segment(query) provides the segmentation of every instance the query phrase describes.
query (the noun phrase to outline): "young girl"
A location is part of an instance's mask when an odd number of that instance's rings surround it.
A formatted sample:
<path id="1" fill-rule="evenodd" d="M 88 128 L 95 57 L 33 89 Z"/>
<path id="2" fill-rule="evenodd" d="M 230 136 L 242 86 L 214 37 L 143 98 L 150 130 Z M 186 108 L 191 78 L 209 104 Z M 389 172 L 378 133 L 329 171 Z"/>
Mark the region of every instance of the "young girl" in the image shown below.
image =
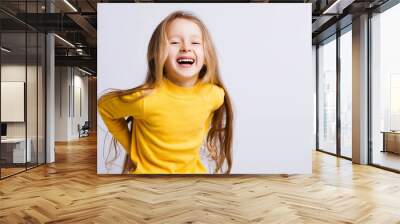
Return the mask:
<path id="1" fill-rule="evenodd" d="M 109 131 L 113 136 L 127 151 L 127 156 L 123 170 L 135 174 L 188 174 L 209 173 L 200 159 L 200 148 L 205 138 L 207 151 L 215 162 L 215 173 L 230 173 L 232 165 L 232 123 L 233 115 L 229 96 L 220 78 L 219 73 L 216 53 L 210 35 L 205 26 L 197 17 L 185 12 L 177 11 L 166 17 L 157 27 L 153 33 L 149 43 L 147 56 L 148 64 L 148 70 L 145 83 L 133 89 L 113 91 L 102 96 L 98 101 L 99 112 Z M 130 128 L 128 124 L 132 121 Z"/>

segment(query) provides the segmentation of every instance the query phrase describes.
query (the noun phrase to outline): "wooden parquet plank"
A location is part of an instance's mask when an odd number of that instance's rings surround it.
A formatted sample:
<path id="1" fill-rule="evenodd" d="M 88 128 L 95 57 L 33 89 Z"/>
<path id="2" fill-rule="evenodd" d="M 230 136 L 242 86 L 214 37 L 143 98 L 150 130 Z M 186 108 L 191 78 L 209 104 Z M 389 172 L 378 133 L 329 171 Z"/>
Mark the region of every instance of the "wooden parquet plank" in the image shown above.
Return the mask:
<path id="1" fill-rule="evenodd" d="M 73 142 L 57 144 L 56 151 L 56 163 L 39 167 L 1 181 L 0 182 L 0 223 L 161 223 L 315 223 L 370 223 L 377 224 L 395 223 L 400 224 L 400 175 L 372 167 L 353 164 L 349 161 L 337 158 L 318 152 L 313 152 L 313 175 L 242 175 L 211 177 L 207 176 L 131 176 L 127 175 L 103 176 L 96 174 L 96 138 L 90 137 Z"/>

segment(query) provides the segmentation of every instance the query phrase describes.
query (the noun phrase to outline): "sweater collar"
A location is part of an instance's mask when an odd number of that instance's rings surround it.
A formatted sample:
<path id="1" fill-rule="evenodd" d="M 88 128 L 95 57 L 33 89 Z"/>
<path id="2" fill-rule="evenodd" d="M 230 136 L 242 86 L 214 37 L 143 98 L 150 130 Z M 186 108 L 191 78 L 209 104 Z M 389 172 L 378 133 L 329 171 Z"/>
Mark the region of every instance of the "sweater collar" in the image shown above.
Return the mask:
<path id="1" fill-rule="evenodd" d="M 181 97 L 184 98 L 194 96 L 198 90 L 199 87 L 201 83 L 201 81 L 199 80 L 198 79 L 194 86 L 186 87 L 180 86 L 176 84 L 164 77 L 162 83 L 161 82 L 161 87 L 171 94 L 175 96 Z"/>

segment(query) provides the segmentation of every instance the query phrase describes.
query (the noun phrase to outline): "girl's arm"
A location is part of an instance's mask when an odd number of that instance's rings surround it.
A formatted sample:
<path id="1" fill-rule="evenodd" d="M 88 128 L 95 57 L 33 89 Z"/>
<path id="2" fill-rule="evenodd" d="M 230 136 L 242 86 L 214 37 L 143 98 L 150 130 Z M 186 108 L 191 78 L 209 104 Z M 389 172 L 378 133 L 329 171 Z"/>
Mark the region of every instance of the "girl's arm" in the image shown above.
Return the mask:
<path id="1" fill-rule="evenodd" d="M 225 92 L 222 88 L 218 86 L 214 86 L 212 97 L 211 96 L 212 101 L 212 105 L 213 111 L 217 110 L 220 106 L 221 107 L 224 102 Z"/>
<path id="2" fill-rule="evenodd" d="M 140 92 L 136 92 L 130 94 L 119 96 L 120 95 L 111 94 L 103 96 L 101 98 L 98 102 L 98 110 L 103 120 L 109 131 L 113 136 L 125 149 L 128 153 L 130 151 L 131 139 L 129 128 L 125 118 L 132 115 L 136 119 L 143 119 L 143 99 Z"/>

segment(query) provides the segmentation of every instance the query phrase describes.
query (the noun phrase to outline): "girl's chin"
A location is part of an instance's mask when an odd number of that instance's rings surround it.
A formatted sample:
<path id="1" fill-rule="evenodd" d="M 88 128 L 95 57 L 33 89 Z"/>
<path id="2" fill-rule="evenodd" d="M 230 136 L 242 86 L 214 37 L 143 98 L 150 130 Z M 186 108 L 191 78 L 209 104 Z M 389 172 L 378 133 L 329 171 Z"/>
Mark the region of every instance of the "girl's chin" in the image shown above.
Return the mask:
<path id="1" fill-rule="evenodd" d="M 178 71 L 176 74 L 181 77 L 184 78 L 190 78 L 195 77 L 198 73 L 199 72 L 190 71 L 192 72 L 187 71 L 187 72 Z"/>
<path id="2" fill-rule="evenodd" d="M 177 75 L 184 78 L 191 78 L 197 75 L 195 74 L 197 73 L 193 73 L 187 74 L 188 73 L 184 74 L 180 73 L 181 74 L 178 73 Z"/>

